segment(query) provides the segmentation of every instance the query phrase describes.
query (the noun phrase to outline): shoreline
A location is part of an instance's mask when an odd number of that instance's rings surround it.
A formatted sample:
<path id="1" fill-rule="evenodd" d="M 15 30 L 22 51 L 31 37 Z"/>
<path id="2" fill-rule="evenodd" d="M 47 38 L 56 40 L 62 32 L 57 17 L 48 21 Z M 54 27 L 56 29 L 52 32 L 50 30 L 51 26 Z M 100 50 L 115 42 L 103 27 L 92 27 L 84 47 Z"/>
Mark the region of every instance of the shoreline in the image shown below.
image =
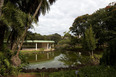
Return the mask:
<path id="1" fill-rule="evenodd" d="M 32 72 L 36 73 L 47 72 L 49 73 L 54 72 L 64 71 L 69 70 L 77 70 L 85 66 L 86 65 L 79 65 L 75 67 L 66 67 L 54 68 L 46 68 L 38 69 L 40 68 L 32 69 L 22 69 L 21 73 L 22 72 L 27 73 L 32 73 Z"/>

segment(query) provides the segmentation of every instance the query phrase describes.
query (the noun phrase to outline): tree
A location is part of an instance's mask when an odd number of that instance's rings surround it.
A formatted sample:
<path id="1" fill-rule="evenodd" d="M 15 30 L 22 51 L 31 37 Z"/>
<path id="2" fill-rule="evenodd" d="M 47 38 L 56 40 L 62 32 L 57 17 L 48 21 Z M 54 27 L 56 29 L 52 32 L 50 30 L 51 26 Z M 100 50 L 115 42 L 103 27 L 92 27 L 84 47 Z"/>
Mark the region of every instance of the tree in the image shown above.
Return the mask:
<path id="1" fill-rule="evenodd" d="M 12 61 L 14 65 L 16 65 L 16 66 L 20 64 L 20 59 L 18 58 L 19 52 L 20 51 L 22 45 L 23 45 L 23 42 L 26 36 L 26 34 L 29 28 L 30 28 L 32 23 L 36 19 L 38 20 L 38 17 L 42 13 L 44 16 L 46 12 L 49 11 L 50 7 L 51 4 L 53 4 L 56 0 L 5 0 L 5 1 L 4 0 L 1 0 L 1 3 L 4 3 L 0 5 L 0 12 L 1 12 L 1 9 L 2 7 L 1 6 L 5 7 L 4 9 L 2 9 L 2 12 L 4 10 L 4 13 L 2 13 L 2 17 L 1 18 L 3 18 L 3 20 L 0 21 L 3 23 L 3 25 L 1 24 L 2 26 L 0 26 L 1 34 L 0 34 L 0 37 L 2 37 L 2 38 L 0 38 L 0 43 L 1 45 L 0 45 L 0 49 L 2 49 L 3 41 L 4 40 L 4 35 L 5 35 L 5 29 L 4 29 L 5 26 L 4 26 L 4 24 L 10 27 L 11 30 L 11 37 L 8 38 L 11 38 L 12 40 L 11 40 L 11 43 L 13 41 L 13 44 L 12 44 L 12 50 L 13 52 L 16 51 L 16 49 L 18 46 L 21 46 L 18 48 L 17 53 L 16 55 L 12 57 Z M 9 2 L 11 6 L 13 5 L 14 6 L 16 7 L 14 9 L 16 9 L 16 10 L 11 9 L 12 8 L 6 7 L 5 5 L 8 5 Z M 18 33 L 18 37 L 15 37 L 15 39 L 14 39 L 14 36 L 16 36 L 17 34 L 16 35 L 17 31 L 22 30 L 21 34 Z M 26 14 L 26 17 L 24 17 L 23 19 L 20 18 L 23 17 L 23 16 L 20 15 L 20 13 L 22 14 L 23 13 L 24 15 Z M 9 16 L 7 12 L 9 12 L 10 14 Z M 22 21 L 26 20 L 26 23 Z M 22 23 L 18 23 L 20 20 Z M 23 25 L 23 27 L 21 27 L 20 25 Z M 15 20 L 15 22 L 11 20 Z M 4 10 L 4 9 L 7 9 L 7 10 Z M 17 21 L 17 19 L 20 19 Z M 9 8 L 8 10 L 7 8 Z M 14 16 L 13 14 L 15 14 Z M 19 17 L 18 15 L 20 15 Z M 8 18 L 6 18 L 8 16 Z M 9 25 L 9 23 L 11 24 Z M 3 5 L 4 4 L 4 6 Z M 20 11 L 20 13 L 19 12 Z M 17 12 L 17 14 L 16 13 Z M 7 13 L 5 14 L 5 13 Z M 23 19 L 25 19 L 23 20 Z M 18 25 L 17 24 L 18 23 Z M 18 26 L 20 26 L 18 27 Z M 9 28 L 7 27 L 7 28 Z M 3 1 L 4 1 L 4 2 Z M 13 39 L 14 39 L 14 40 Z M 14 58 L 13 58 L 14 57 Z"/>
<path id="2" fill-rule="evenodd" d="M 39 13 L 43 13 L 44 14 L 46 13 L 47 10 L 49 10 L 49 6 L 51 6 L 49 4 L 51 4 L 56 1 L 55 0 L 48 0 L 48 1 L 47 0 L 40 0 L 40 1 L 36 1 L 34 0 L 35 2 L 34 2 L 36 5 L 34 5 L 32 3 L 33 7 L 35 7 L 36 9 L 35 10 L 32 10 L 33 9 L 32 6 L 29 8 L 28 7 L 24 10 L 27 11 L 30 14 L 30 12 L 32 12 L 32 18 L 31 19 L 29 19 L 29 24 L 28 25 L 26 25 L 26 28 L 22 36 L 21 36 L 21 43 L 19 43 L 20 46 L 18 50 L 17 55 L 19 54 L 19 52 L 23 44 L 24 38 L 25 38 L 27 31 L 30 28 L 30 26 L 33 20 L 37 15 L 39 15 Z M 27 10 L 30 9 L 30 11 Z M 27 3 L 24 1 L 25 3 Z M 36 3 L 38 3 L 38 5 Z M 35 6 L 37 6 L 36 8 Z M 35 3 L 35 2 L 37 2 Z M 37 19 L 38 19 L 38 18 Z"/>
<path id="3" fill-rule="evenodd" d="M 92 26 L 91 26 L 87 29 L 86 29 L 83 39 L 83 48 L 87 50 L 91 51 L 91 55 L 93 56 L 93 50 L 95 50 L 96 46 L 96 41 L 95 36 L 93 32 Z"/>
<path id="4" fill-rule="evenodd" d="M 35 17 L 41 13 L 45 14 L 47 9 L 48 10 L 49 10 L 49 6 L 51 6 L 48 4 L 52 4 L 52 3 L 56 1 L 54 0 L 47 0 L 49 1 L 45 0 L 40 0 L 38 1 L 34 0 L 36 2 L 33 2 L 37 5 L 33 5 L 32 2 L 33 0 L 32 1 L 28 1 L 26 2 L 27 1 L 22 1 L 22 5 L 23 3 L 24 2 L 29 5 L 30 5 L 29 3 L 31 2 L 32 6 L 29 7 L 31 8 L 27 7 L 28 8 L 23 7 L 26 5 L 22 6 L 20 6 L 21 1 L 20 3 L 19 1 L 19 7 L 22 8 L 20 7 L 24 8 L 22 10 L 26 12 L 29 16 L 29 18 L 26 24 L 25 25 L 25 29 L 20 39 L 19 38 L 17 42 L 19 47 L 15 56 L 12 57 L 12 63 L 16 66 L 20 65 L 21 62 L 20 61 L 19 56 L 18 58 L 19 52 L 23 44 L 24 38 L 25 40 L 26 34 L 27 32 L 30 27 L 30 26 L 32 23 Z M 15 43 L 13 47 L 17 46 L 16 45 Z M 35 10 L 33 10 L 34 7 Z M 38 7 L 35 7 L 36 6 Z"/>
<path id="5" fill-rule="evenodd" d="M 15 5 L 14 5 L 10 2 L 9 2 L 5 4 L 2 10 L 3 13 L 1 17 L 2 22 L 6 25 L 7 25 L 8 30 L 5 32 L 10 32 L 10 36 L 9 34 L 8 39 L 6 39 L 8 43 L 9 42 L 11 45 L 11 50 L 14 43 L 17 39 L 18 38 L 19 38 L 24 30 L 25 26 L 23 26 L 27 23 L 28 15 L 20 10 L 20 9 L 15 7 Z"/>
<path id="6" fill-rule="evenodd" d="M 86 14 L 81 16 L 80 16 L 75 19 L 73 23 L 72 27 L 70 27 L 70 31 L 75 35 L 77 36 L 82 35 L 84 34 L 85 30 L 88 25 L 86 24 L 88 24 L 88 20 L 90 16 L 91 15 Z"/>
<path id="7" fill-rule="evenodd" d="M 56 44 L 61 40 L 61 35 L 57 33 L 50 35 L 48 35 L 48 39 L 51 40 L 55 41 L 55 45 Z"/>
<path id="8" fill-rule="evenodd" d="M 104 52 L 103 56 L 100 61 L 100 63 L 104 65 L 105 63 L 105 65 L 116 66 L 116 38 L 113 39 L 109 42 L 108 47 L 107 47 L 105 52 Z"/>
<path id="9" fill-rule="evenodd" d="M 64 32 L 64 34 L 63 38 L 59 41 L 57 45 L 57 49 L 65 50 L 69 50 L 73 51 L 77 50 L 76 47 L 76 46 L 79 42 L 79 38 L 72 35 L 68 32 Z"/>
<path id="10" fill-rule="evenodd" d="M 71 28 L 70 26 L 70 30 L 75 36 L 79 35 L 83 36 L 84 33 L 87 27 L 91 24 L 95 35 L 96 35 L 95 38 L 98 39 L 97 46 L 97 48 L 103 48 L 101 47 L 109 42 L 107 41 L 109 41 L 114 38 L 115 38 L 116 34 L 116 26 L 114 25 L 116 25 L 115 21 L 116 23 L 115 17 L 116 19 L 116 3 L 112 3 L 110 4 L 104 8 L 98 10 L 93 13 L 94 14 L 88 15 L 88 14 L 77 17 L 74 22 L 72 26 Z"/>
<path id="11" fill-rule="evenodd" d="M 3 47 L 3 43 L 5 30 L 5 26 L 0 19 L 0 32 L 1 30 L 0 35 L 0 51 L 2 51 Z M 4 4 L 4 0 L 0 0 L 0 18 L 2 14 L 2 8 Z"/>

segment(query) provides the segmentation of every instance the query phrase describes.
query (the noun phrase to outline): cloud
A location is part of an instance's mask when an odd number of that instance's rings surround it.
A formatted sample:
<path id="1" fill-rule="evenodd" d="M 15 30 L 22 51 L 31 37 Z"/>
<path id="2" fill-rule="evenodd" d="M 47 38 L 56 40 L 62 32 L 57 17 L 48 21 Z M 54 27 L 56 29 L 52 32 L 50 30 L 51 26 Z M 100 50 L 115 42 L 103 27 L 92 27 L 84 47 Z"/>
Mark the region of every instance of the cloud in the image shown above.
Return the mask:
<path id="1" fill-rule="evenodd" d="M 71 26 L 75 18 L 82 15 L 87 14 L 91 14 L 100 8 L 104 8 L 106 6 L 111 2 L 113 2 L 116 0 L 57 0 L 55 4 L 51 6 L 51 9 L 49 13 L 48 13 L 44 16 L 41 15 L 39 19 L 41 20 L 38 23 L 38 25 L 34 24 L 34 29 L 31 29 L 32 33 L 33 32 L 39 33 L 43 35 L 47 35 L 51 34 L 58 33 L 62 35 L 63 35 L 63 32 L 68 31 L 70 26 Z"/>

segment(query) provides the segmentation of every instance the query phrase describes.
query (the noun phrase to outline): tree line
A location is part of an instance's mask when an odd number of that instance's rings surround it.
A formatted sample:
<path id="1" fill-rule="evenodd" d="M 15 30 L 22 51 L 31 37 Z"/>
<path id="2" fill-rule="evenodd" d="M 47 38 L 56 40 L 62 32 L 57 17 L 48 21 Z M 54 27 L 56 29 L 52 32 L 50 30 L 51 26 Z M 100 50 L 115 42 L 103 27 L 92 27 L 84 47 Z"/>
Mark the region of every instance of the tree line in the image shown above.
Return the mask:
<path id="1" fill-rule="evenodd" d="M 56 44 L 62 39 L 62 36 L 60 34 L 56 33 L 48 35 L 42 35 L 38 33 L 32 33 L 30 30 L 29 32 L 28 30 L 27 35 L 25 39 L 26 40 L 50 40 L 55 41 L 55 45 Z"/>
<path id="2" fill-rule="evenodd" d="M 101 59 L 101 64 L 112 65 L 116 65 L 116 56 L 115 58 L 116 52 L 116 46 L 115 48 L 116 42 L 116 3 L 114 2 L 112 3 L 111 3 L 107 6 L 104 8 L 100 9 L 96 11 L 92 14 L 87 14 L 80 16 L 75 19 L 73 24 L 70 28 L 70 31 L 73 35 L 75 37 L 81 36 L 80 41 L 81 39 L 80 44 L 82 45 L 83 49 L 85 49 L 87 51 L 92 51 L 91 55 L 93 55 L 93 50 L 98 49 L 100 49 L 105 50 L 105 51 L 102 58 Z"/>

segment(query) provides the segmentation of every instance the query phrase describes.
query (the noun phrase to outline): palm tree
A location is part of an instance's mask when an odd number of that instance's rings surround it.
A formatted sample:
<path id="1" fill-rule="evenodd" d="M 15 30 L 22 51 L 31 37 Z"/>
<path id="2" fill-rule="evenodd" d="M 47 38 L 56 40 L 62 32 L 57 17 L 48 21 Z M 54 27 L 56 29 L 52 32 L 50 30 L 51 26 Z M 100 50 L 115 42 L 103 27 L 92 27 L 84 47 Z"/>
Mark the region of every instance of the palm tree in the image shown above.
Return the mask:
<path id="1" fill-rule="evenodd" d="M 20 65 L 21 61 L 18 56 L 19 55 L 19 52 L 22 45 L 23 45 L 23 41 L 24 41 L 27 31 L 31 27 L 31 24 L 36 19 L 38 20 L 38 17 L 41 14 L 45 15 L 46 12 L 50 10 L 50 5 L 53 4 L 56 0 L 0 0 L 0 22 L 1 24 L 0 24 L 0 30 L 1 32 L 0 32 L 0 36 L 1 38 L 0 38 L 0 51 L 2 49 L 3 41 L 4 40 L 4 35 L 6 34 L 4 32 L 5 32 L 5 27 L 6 25 L 10 25 L 10 28 L 12 29 L 11 34 L 9 38 L 11 38 L 11 41 L 13 41 L 13 43 L 12 43 L 12 49 L 13 49 L 13 51 L 15 51 L 15 49 L 19 44 L 20 46 L 16 55 L 12 57 L 12 59 L 11 59 L 13 63 L 16 66 Z M 19 30 L 21 30 L 23 32 L 22 35 L 19 34 L 20 33 Z M 12 8 L 8 8 L 11 7 L 12 5 L 15 6 L 15 8 L 13 7 L 13 9 Z M 23 22 L 24 19 L 27 20 L 26 23 L 25 22 Z M 21 25 L 23 25 L 23 28 L 20 28 Z M 18 23 L 13 21 L 20 21 Z M 25 16 L 23 17 L 23 14 L 25 15 L 26 14 L 26 17 Z M 3 8 L 3 4 L 5 8 Z M 7 6 L 7 5 L 11 5 L 11 6 Z M 2 14 L 2 11 L 3 11 L 3 14 Z M 18 36 L 15 36 L 15 35 L 18 35 Z M 14 11 L 13 9 L 15 9 Z M 14 13 L 15 15 L 13 15 Z M 10 3 L 10 4 L 7 4 Z M 10 15 L 7 15 L 10 14 Z M 18 33 L 18 34 L 15 34 Z M 4 10 L 4 9 L 6 9 Z M 22 13 L 24 13 L 22 14 Z M 1 17 L 1 16 L 3 16 Z M 12 18 L 12 17 L 14 17 Z M 11 23 L 9 24 L 9 23 Z M 13 33 L 15 33 L 13 34 Z M 17 14 L 16 13 L 17 13 Z M 21 15 L 20 15 L 21 14 Z M 19 15 L 19 16 L 18 15 Z M 15 37 L 14 36 L 15 36 Z"/>
<path id="2" fill-rule="evenodd" d="M 24 38 L 25 40 L 26 34 L 27 32 L 30 27 L 31 24 L 35 18 L 38 19 L 38 16 L 42 13 L 44 16 L 46 12 L 49 11 L 50 7 L 50 5 L 54 3 L 56 0 L 37 0 L 39 1 L 35 0 L 22 0 L 22 2 L 20 1 L 17 3 L 19 8 L 24 12 L 28 14 L 29 15 L 28 22 L 27 23 L 29 24 L 25 24 L 25 30 L 22 35 L 21 38 L 18 39 L 17 42 L 20 47 L 18 48 L 17 53 L 15 56 L 13 56 L 11 60 L 15 66 L 17 66 L 21 64 L 21 61 L 18 56 L 19 54 L 19 52 L 23 44 Z M 15 43 L 13 47 L 16 47 L 16 45 Z"/>

